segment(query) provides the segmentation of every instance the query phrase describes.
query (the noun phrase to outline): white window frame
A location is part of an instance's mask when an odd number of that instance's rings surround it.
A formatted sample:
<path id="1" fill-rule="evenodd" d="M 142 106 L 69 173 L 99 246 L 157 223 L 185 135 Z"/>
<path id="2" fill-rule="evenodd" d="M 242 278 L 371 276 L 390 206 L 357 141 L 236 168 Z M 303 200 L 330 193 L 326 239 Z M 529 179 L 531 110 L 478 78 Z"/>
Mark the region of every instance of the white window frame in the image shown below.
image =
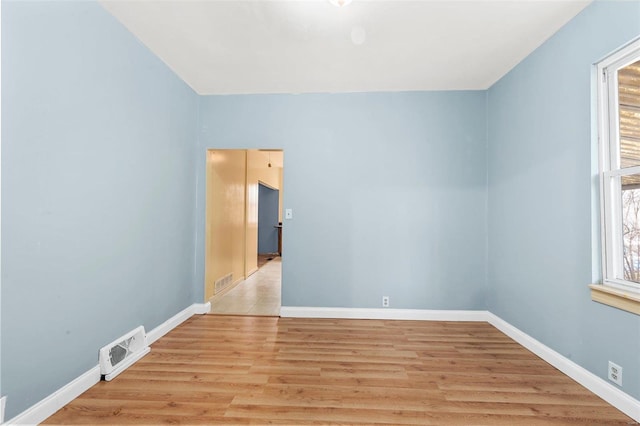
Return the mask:
<path id="1" fill-rule="evenodd" d="M 622 176 L 640 174 L 640 166 L 620 168 L 619 162 L 620 154 L 619 135 L 618 84 L 617 71 L 632 63 L 640 60 L 640 39 L 629 44 L 601 61 L 597 65 L 598 87 L 598 130 L 600 182 L 601 230 L 603 284 L 612 287 L 622 290 L 640 294 L 640 283 L 624 280 L 623 259 L 621 195 L 620 184 Z"/>

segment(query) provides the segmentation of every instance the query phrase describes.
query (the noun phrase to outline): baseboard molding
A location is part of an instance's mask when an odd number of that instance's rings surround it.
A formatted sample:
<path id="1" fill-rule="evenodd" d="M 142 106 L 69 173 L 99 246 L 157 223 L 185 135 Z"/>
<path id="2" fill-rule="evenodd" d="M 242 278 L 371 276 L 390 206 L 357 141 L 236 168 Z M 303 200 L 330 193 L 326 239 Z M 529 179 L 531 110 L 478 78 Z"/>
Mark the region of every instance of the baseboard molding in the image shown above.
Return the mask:
<path id="1" fill-rule="evenodd" d="M 5 410 L 6 400 L 6 396 L 4 396 L 0 398 L 0 423 L 1 425 L 4 421 Z"/>
<path id="2" fill-rule="evenodd" d="M 195 314 L 205 314 L 209 312 L 211 307 L 210 302 L 200 304 L 193 304 L 183 310 L 167 320 L 147 333 L 147 342 L 150 346 L 152 344 L 170 331 Z"/>
<path id="3" fill-rule="evenodd" d="M 640 422 L 640 402 L 626 393 L 557 352 L 493 314 L 488 312 L 488 322 L 508 336 L 583 386 L 638 422 Z"/>
<path id="4" fill-rule="evenodd" d="M 283 306 L 280 313 L 282 317 L 317 318 L 411 320 L 446 321 L 486 321 L 553 366 L 636 421 L 640 422 L 640 402 L 634 398 L 508 323 L 497 316 L 487 311 L 408 310 L 400 309 L 366 309 L 299 307 L 287 307 Z M 100 381 L 100 367 L 96 366 L 7 422 L 11 425 L 37 424 L 42 422 L 61 408 Z M 152 330 L 147 335 L 149 345 L 153 343 L 193 315 L 209 313 L 210 303 L 193 304 Z"/>
<path id="5" fill-rule="evenodd" d="M 426 310 L 404 309 L 392 309 L 384 308 L 380 309 L 356 308 L 334 308 L 312 307 L 302 307 L 282 306 L 280 312 L 280 317 L 315 318 L 354 319 L 374 319 L 397 320 L 418 320 L 441 321 L 488 321 L 488 311 L 460 310 Z"/>
<path id="6" fill-rule="evenodd" d="M 100 366 L 95 366 L 80 376 L 15 417 L 8 421 L 7 424 L 12 425 L 35 425 L 41 423 L 60 409 L 100 381 Z"/>
<path id="7" fill-rule="evenodd" d="M 100 381 L 101 377 L 99 364 L 88 371 L 10 420 L 5 424 L 14 425 L 33 425 L 41 423 L 67 404 Z M 193 304 L 183 310 L 149 332 L 147 334 L 147 342 L 150 345 L 192 316 L 198 314 L 202 315 L 208 313 L 211 307 L 210 303 L 204 303 L 202 304 Z"/>
<path id="8" fill-rule="evenodd" d="M 194 304 L 192 306 L 195 314 L 199 315 L 203 315 L 209 313 L 211 309 L 211 302 L 206 302 L 208 303 Z"/>
<path id="9" fill-rule="evenodd" d="M 553 366 L 636 421 L 640 423 L 640 402 L 621 390 L 513 326 L 497 316 L 487 311 L 408 310 L 402 309 L 363 309 L 341 308 L 303 307 L 282 306 L 280 313 L 280 317 L 317 318 L 361 319 L 419 320 L 442 321 L 486 321 Z"/>

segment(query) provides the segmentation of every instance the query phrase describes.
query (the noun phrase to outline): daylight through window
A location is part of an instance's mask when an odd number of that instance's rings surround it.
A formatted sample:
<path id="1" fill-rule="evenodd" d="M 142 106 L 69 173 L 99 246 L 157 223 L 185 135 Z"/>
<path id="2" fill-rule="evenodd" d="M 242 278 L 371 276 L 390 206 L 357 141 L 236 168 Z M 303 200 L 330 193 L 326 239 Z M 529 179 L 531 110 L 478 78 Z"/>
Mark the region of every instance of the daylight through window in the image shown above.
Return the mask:
<path id="1" fill-rule="evenodd" d="M 603 243 L 603 279 L 605 284 L 625 290 L 640 291 L 640 42 L 636 42 L 606 59 L 597 66 L 600 77 L 599 98 L 599 125 L 602 215 Z"/>

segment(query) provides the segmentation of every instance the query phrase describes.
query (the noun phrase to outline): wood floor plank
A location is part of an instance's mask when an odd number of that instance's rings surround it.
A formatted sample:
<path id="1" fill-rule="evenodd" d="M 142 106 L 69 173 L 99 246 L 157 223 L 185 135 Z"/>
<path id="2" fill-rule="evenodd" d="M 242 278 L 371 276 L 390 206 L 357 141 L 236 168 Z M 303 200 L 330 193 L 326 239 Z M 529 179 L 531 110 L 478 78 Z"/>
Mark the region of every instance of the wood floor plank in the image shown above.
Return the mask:
<path id="1" fill-rule="evenodd" d="M 630 425 L 632 420 L 515 342 L 487 323 L 371 320 L 308 319 L 204 315 L 193 317 L 155 343 L 150 353 L 111 382 L 101 382 L 49 418 L 45 424 L 313 424 L 476 425 Z"/>

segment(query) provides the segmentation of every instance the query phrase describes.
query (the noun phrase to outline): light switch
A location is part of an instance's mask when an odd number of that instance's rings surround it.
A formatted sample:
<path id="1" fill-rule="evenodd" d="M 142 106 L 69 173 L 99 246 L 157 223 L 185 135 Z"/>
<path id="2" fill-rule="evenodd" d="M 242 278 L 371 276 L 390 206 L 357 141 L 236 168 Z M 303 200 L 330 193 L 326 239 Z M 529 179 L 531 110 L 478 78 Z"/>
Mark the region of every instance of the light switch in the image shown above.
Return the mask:
<path id="1" fill-rule="evenodd" d="M 292 219 L 293 217 L 293 212 L 291 208 L 287 208 L 286 210 L 285 208 L 285 219 Z"/>

